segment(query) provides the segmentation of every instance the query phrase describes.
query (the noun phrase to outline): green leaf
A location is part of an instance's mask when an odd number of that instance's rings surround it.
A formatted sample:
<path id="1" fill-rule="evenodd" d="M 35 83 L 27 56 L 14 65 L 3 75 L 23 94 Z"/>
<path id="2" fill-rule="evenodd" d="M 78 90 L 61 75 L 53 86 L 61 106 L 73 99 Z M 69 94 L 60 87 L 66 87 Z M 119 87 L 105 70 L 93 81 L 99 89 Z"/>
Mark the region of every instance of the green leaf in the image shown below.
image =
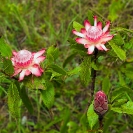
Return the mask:
<path id="1" fill-rule="evenodd" d="M 59 54 L 59 49 L 54 47 L 55 46 L 50 46 L 47 51 L 47 53 L 46 58 L 47 56 L 46 61 L 48 65 L 48 63 L 51 64 L 52 63 L 58 58 Z"/>
<path id="2" fill-rule="evenodd" d="M 63 115 L 63 124 L 62 122 L 63 126 L 62 124 L 60 132 L 63 133 L 67 133 L 67 128 L 68 130 L 67 123 L 69 122 L 70 118 L 70 110 L 69 109 L 65 109 Z M 64 114 L 65 114 L 65 115 L 64 116 Z"/>
<path id="3" fill-rule="evenodd" d="M 52 74 L 50 80 L 51 80 L 55 77 L 59 77 L 63 74 L 58 73 L 54 71 L 49 71 L 53 73 Z"/>
<path id="4" fill-rule="evenodd" d="M 29 98 L 26 91 L 25 87 L 23 86 L 21 90 L 20 91 L 20 96 L 24 104 L 30 113 L 33 114 L 33 108 Z"/>
<path id="5" fill-rule="evenodd" d="M 28 110 L 32 115 L 33 111 L 33 108 L 29 98 L 26 91 L 25 86 L 22 86 L 22 88 L 20 88 L 20 83 L 19 85 L 18 81 L 15 81 L 15 85 L 17 86 L 19 93 L 20 96 L 24 104 Z"/>
<path id="6" fill-rule="evenodd" d="M 96 64 L 95 62 L 91 62 L 91 67 L 95 70 L 101 70 L 103 68 L 101 64 L 99 63 Z"/>
<path id="7" fill-rule="evenodd" d="M 79 23 L 75 21 L 73 23 L 73 28 L 78 31 L 80 31 L 81 28 L 84 28 L 84 26 Z"/>
<path id="8" fill-rule="evenodd" d="M 125 43 L 123 39 L 119 33 L 117 35 L 113 37 L 113 40 L 115 44 L 120 46 L 124 44 Z"/>
<path id="9" fill-rule="evenodd" d="M 126 84 L 121 72 L 119 71 L 118 71 L 119 83 L 121 83 L 119 84 L 123 86 L 126 85 Z"/>
<path id="10" fill-rule="evenodd" d="M 103 133 L 108 133 L 109 127 L 113 122 L 115 117 L 114 113 L 112 112 L 114 111 L 109 111 L 109 113 L 105 116 L 107 116 L 106 119 L 105 123 L 104 121 Z"/>
<path id="11" fill-rule="evenodd" d="M 41 90 L 41 96 L 44 103 L 47 108 L 49 109 L 53 106 L 54 102 L 54 94 L 55 96 L 54 88 L 51 82 L 47 81 L 45 84 L 46 90 Z"/>
<path id="12" fill-rule="evenodd" d="M 93 24 L 94 26 L 94 16 L 92 11 L 90 10 L 88 10 L 88 19 L 92 26 Z"/>
<path id="13" fill-rule="evenodd" d="M 66 75 L 66 71 L 64 69 L 57 65 L 51 65 L 51 67 L 54 71 L 63 75 Z"/>
<path id="14" fill-rule="evenodd" d="M 14 73 L 14 69 L 12 63 L 10 59 L 3 58 L 3 68 L 6 74 L 11 75 Z"/>
<path id="15" fill-rule="evenodd" d="M 3 38 L 0 38 L 0 51 L 1 55 L 5 57 L 9 57 L 9 59 L 12 55 L 12 51 L 10 47 L 5 41 Z"/>
<path id="16" fill-rule="evenodd" d="M 81 55 L 82 56 L 86 56 L 87 54 L 87 50 L 88 49 L 84 48 L 84 45 L 78 44 L 77 43 L 73 43 L 70 47 L 75 51 L 73 52 L 77 52 L 76 53 Z"/>
<path id="17" fill-rule="evenodd" d="M 65 59 L 64 64 L 63 62 L 63 67 L 64 67 L 76 56 L 77 52 L 76 52 L 74 53 L 73 53 Z"/>
<path id="18" fill-rule="evenodd" d="M 109 43 L 112 48 L 116 54 L 121 60 L 125 60 L 126 59 L 126 55 L 125 51 L 124 51 L 116 45 L 115 44 L 113 41 L 110 41 Z"/>
<path id="19" fill-rule="evenodd" d="M 50 46 L 47 51 L 47 56 L 52 55 L 52 56 L 54 59 L 55 60 L 58 58 L 59 54 L 59 49 L 54 47 L 55 46 Z"/>
<path id="20" fill-rule="evenodd" d="M 120 68 L 120 69 L 125 75 L 131 79 L 133 79 L 133 69 L 131 64 L 127 64 L 127 65 Z"/>
<path id="21" fill-rule="evenodd" d="M 98 122 L 98 115 L 94 112 L 93 105 L 92 103 L 88 109 L 87 113 L 87 117 L 89 124 L 90 128 L 92 129 L 94 125 Z"/>
<path id="22" fill-rule="evenodd" d="M 119 99 L 112 104 L 112 107 L 120 106 L 127 102 L 128 100 L 124 98 L 120 99 Z"/>
<path id="23" fill-rule="evenodd" d="M 8 103 L 9 111 L 13 117 L 17 118 L 20 117 L 20 99 L 21 101 L 18 90 L 15 84 L 13 83 L 9 86 L 8 91 Z"/>
<path id="24" fill-rule="evenodd" d="M 133 114 L 133 102 L 129 101 L 128 102 L 124 104 L 119 107 L 112 107 L 111 110 L 115 112 L 120 113 Z"/>
<path id="25" fill-rule="evenodd" d="M 47 54 L 46 63 L 48 64 L 52 64 L 54 62 L 54 58 L 50 53 L 48 56 Z"/>
<path id="26" fill-rule="evenodd" d="M 80 66 L 81 70 L 80 68 L 80 74 L 81 82 L 84 84 L 82 85 L 88 86 L 89 83 L 91 79 L 91 58 L 88 56 L 87 58 L 86 56 Z"/>
<path id="27" fill-rule="evenodd" d="M 107 75 L 104 79 L 103 77 L 102 86 L 102 90 L 106 93 L 104 94 L 108 94 L 110 87 L 110 81 L 108 76 Z"/>
<path id="28" fill-rule="evenodd" d="M 117 99 L 118 99 L 123 95 L 125 95 L 125 92 L 130 95 L 132 95 L 133 94 L 133 90 L 130 88 L 126 86 L 121 87 L 117 88 L 112 92 L 111 102 L 112 102 Z"/>
<path id="29" fill-rule="evenodd" d="M 68 133 L 76 133 L 76 132 L 78 129 L 78 124 L 77 123 L 73 121 L 69 121 L 67 124 L 68 128 Z"/>
<path id="30" fill-rule="evenodd" d="M 109 14 L 108 19 L 112 21 L 115 21 L 118 17 L 119 12 L 123 7 L 124 3 L 120 1 L 112 0 L 112 1 L 109 7 Z M 126 4 L 126 3 L 125 2 L 125 4 Z"/>
<path id="31" fill-rule="evenodd" d="M 78 67 L 75 68 L 67 73 L 70 77 L 71 76 L 79 73 L 81 69 L 82 68 L 78 66 Z"/>
<path id="32" fill-rule="evenodd" d="M 20 16 L 20 11 L 19 6 L 14 4 L 10 4 L 9 6 L 10 10 L 10 12 L 14 17 L 15 18 L 17 19 L 23 29 L 23 30 L 27 36 L 30 41 L 31 39 L 29 31 L 29 28 L 27 23 L 23 17 L 22 16 L 21 14 Z"/>

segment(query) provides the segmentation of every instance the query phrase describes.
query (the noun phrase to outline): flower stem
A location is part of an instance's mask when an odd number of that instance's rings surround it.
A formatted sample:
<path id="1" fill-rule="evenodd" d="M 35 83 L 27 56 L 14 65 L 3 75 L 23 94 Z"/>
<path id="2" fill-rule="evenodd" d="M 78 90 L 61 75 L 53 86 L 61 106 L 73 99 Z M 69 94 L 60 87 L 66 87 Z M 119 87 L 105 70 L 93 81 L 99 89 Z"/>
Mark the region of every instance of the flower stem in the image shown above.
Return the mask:
<path id="1" fill-rule="evenodd" d="M 99 130 L 100 128 L 99 133 L 101 133 L 101 130 L 103 130 L 103 116 L 101 115 L 100 114 L 98 120 L 99 118 Z"/>
<path id="2" fill-rule="evenodd" d="M 85 113 L 86 112 L 91 103 L 91 102 L 93 99 L 94 92 L 95 88 L 96 74 L 97 71 L 96 70 L 92 68 L 92 73 L 91 71 L 92 75 L 92 80 L 91 87 L 89 84 L 88 89 L 90 90 L 91 88 L 91 94 L 90 99 L 89 99 L 87 108 L 85 109 Z M 99 49 L 95 48 L 94 53 L 94 63 L 96 64 L 98 52 L 98 50 Z"/>
<path id="3" fill-rule="evenodd" d="M 94 93 L 95 88 L 96 74 L 97 71 L 94 69 L 92 69 L 92 78 L 91 91 L 91 101 L 92 101 Z M 98 51 L 98 50 L 99 49 L 95 48 L 94 53 L 94 63 L 96 64 L 97 57 Z"/>

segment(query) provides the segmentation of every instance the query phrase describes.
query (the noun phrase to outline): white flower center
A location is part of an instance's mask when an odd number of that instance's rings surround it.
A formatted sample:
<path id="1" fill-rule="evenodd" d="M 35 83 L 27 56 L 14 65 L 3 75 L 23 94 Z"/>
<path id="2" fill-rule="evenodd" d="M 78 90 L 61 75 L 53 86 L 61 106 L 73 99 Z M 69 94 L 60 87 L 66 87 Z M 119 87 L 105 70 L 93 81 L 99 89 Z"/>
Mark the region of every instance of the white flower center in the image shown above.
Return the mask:
<path id="1" fill-rule="evenodd" d="M 30 66 L 33 60 L 33 57 L 31 52 L 27 50 L 21 50 L 21 52 L 20 50 L 14 58 L 15 64 L 15 66 L 22 68 L 26 68 Z"/>
<path id="2" fill-rule="evenodd" d="M 24 63 L 30 60 L 32 55 L 32 53 L 27 50 L 23 50 L 19 51 L 15 57 L 15 61 L 20 63 Z"/>
<path id="3" fill-rule="evenodd" d="M 91 26 L 88 30 L 87 33 L 87 37 L 89 37 L 91 39 L 95 39 L 99 38 L 102 34 L 102 30 L 95 26 Z"/>

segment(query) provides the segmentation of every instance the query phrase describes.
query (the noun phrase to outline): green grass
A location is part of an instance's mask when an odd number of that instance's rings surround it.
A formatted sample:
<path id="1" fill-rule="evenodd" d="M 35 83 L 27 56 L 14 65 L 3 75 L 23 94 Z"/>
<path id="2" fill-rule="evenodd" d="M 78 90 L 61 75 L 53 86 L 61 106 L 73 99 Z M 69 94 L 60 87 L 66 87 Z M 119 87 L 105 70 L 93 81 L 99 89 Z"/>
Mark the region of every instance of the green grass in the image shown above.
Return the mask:
<path id="1" fill-rule="evenodd" d="M 97 16 L 105 25 L 105 21 L 109 19 L 112 23 L 111 28 L 115 31 L 115 27 L 122 27 L 131 30 L 133 29 L 133 18 L 132 14 L 133 10 L 133 1 L 120 0 L 115 3 L 115 0 L 71 0 L 6 0 L 2 0 L 0 3 L 1 7 L 0 10 L 0 36 L 3 36 L 8 43 L 12 48 L 16 50 L 27 49 L 34 51 L 38 51 L 43 48 L 47 49 L 51 46 L 55 47 L 59 49 L 59 58 L 55 61 L 58 65 L 62 66 L 65 59 L 74 52 L 70 49 L 70 38 L 75 38 L 72 34 L 72 26 L 74 20 L 82 24 L 85 19 L 89 19 L 92 23 L 93 21 L 92 14 Z M 7 102 L 7 86 L 6 81 L 3 85 L 5 90 L 0 89 L 0 132 L 3 133 L 68 133 L 86 133 L 89 128 L 88 122 L 86 116 L 86 108 L 90 97 L 90 93 L 88 89 L 83 86 L 80 82 L 79 75 L 74 75 L 70 77 L 62 77 L 63 83 L 55 82 L 55 99 L 54 106 L 49 111 L 44 104 L 40 96 L 40 91 L 34 89 L 26 88 L 28 91 L 28 95 L 33 106 L 33 114 L 30 114 L 22 103 L 20 107 L 21 108 L 20 115 L 21 116 L 17 122 L 14 118 L 12 118 L 8 111 Z M 127 122 L 132 120 L 132 116 L 123 115 L 110 112 L 106 118 L 107 122 L 106 125 L 110 125 L 108 129 L 104 129 L 106 133 L 110 132 L 114 132 L 119 133 L 124 131 L 131 130 L 133 126 L 133 122 L 129 123 Z M 65 70 L 71 70 L 80 64 L 80 55 L 77 55 L 76 58 L 71 60 L 69 64 L 66 65 Z M 123 32 L 119 32 L 125 35 L 125 40 L 129 41 L 128 35 L 131 39 L 133 37 L 133 33 L 126 31 L 127 37 Z M 101 76 L 99 73 L 96 83 L 100 84 L 102 83 Z M 114 79 L 113 84 L 117 85 L 116 77 L 110 77 Z M 27 118 L 24 124 L 21 124 L 24 117 Z M 124 125 L 123 121 L 126 121 L 126 124 Z M 127 84 L 129 79 L 126 79 Z M 112 121 L 111 116 L 114 116 Z M 118 120 L 114 117 L 117 116 Z M 95 126 L 98 127 L 98 124 Z M 109 54 L 111 55 L 111 51 Z"/>

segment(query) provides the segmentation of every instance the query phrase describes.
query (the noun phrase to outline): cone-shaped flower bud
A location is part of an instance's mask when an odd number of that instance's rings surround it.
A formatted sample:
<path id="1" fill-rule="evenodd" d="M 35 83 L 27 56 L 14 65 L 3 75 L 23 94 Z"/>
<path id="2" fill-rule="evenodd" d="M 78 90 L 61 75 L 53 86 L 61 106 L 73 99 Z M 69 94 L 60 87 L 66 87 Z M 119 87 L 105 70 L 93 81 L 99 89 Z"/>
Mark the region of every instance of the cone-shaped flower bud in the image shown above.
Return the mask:
<path id="1" fill-rule="evenodd" d="M 102 30 L 102 22 L 97 22 L 97 16 L 94 16 L 94 26 L 92 26 L 88 20 L 86 20 L 84 21 L 84 25 L 85 27 L 80 30 L 80 32 L 75 30 L 75 29 L 72 31 L 73 33 L 74 34 L 82 38 L 76 38 L 76 42 L 80 44 L 83 44 L 85 48 L 88 48 L 88 54 L 92 54 L 94 50 L 95 46 L 98 50 L 103 50 L 107 51 L 108 50 L 105 46 L 105 43 L 112 39 L 113 37 L 114 36 L 110 34 L 109 29 L 110 23 L 109 21 L 107 22 L 105 27 Z"/>
<path id="2" fill-rule="evenodd" d="M 95 94 L 94 99 L 94 111 L 100 116 L 102 116 L 107 112 L 108 108 L 108 102 L 106 94 L 102 91 L 99 91 Z"/>
<path id="3" fill-rule="evenodd" d="M 19 81 L 23 80 L 25 75 L 27 76 L 31 74 L 31 73 L 36 76 L 41 76 L 43 71 L 43 70 L 40 66 L 40 62 L 42 62 L 45 58 L 46 57 L 41 55 L 46 51 L 43 49 L 41 50 L 40 51 L 35 53 L 31 53 L 30 51 L 26 50 L 20 50 L 19 52 L 13 51 L 13 57 L 11 59 L 12 63 L 14 67 L 14 71 L 15 71 L 13 75 L 14 76 L 20 73 L 19 77 Z"/>

